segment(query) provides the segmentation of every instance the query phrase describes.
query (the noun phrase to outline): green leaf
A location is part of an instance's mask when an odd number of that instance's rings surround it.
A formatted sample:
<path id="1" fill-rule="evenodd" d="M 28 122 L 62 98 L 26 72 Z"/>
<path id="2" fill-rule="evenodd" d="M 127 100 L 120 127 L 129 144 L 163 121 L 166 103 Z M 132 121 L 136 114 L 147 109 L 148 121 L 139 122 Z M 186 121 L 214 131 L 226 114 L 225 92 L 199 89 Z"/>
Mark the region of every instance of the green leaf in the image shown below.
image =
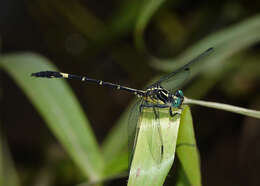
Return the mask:
<path id="1" fill-rule="evenodd" d="M 145 45 L 143 39 L 143 33 L 149 21 L 154 13 L 155 13 L 165 0 L 144 0 L 142 6 L 141 6 L 139 15 L 137 21 L 134 34 L 135 34 L 135 41 L 137 48 L 141 49 L 145 49 Z"/>
<path id="2" fill-rule="evenodd" d="M 192 118 L 190 110 L 188 106 L 184 106 L 182 113 L 177 142 L 177 147 L 176 152 L 179 159 L 183 168 L 184 172 L 188 179 L 191 185 L 196 186 L 200 186 L 201 184 L 200 162 L 199 154 L 196 146 L 196 142 L 194 132 Z"/>
<path id="3" fill-rule="evenodd" d="M 237 24 L 230 26 L 212 34 L 206 37 L 202 40 L 198 42 L 190 47 L 185 51 L 181 53 L 181 55 L 173 59 L 161 60 L 155 58 L 152 62 L 154 67 L 159 70 L 163 70 L 167 72 L 170 72 L 187 63 L 187 62 L 206 49 L 210 47 L 214 47 L 215 51 L 213 55 L 210 55 L 207 59 L 207 63 L 204 64 L 209 68 L 203 68 L 204 72 L 209 74 L 213 73 L 218 65 L 223 69 L 223 67 L 220 61 L 223 61 L 228 58 L 235 53 L 252 45 L 260 41 L 260 31 L 259 33 L 260 25 L 260 14 L 255 16 L 247 19 Z M 202 65 L 198 65 L 199 72 L 201 69 Z"/>
<path id="4" fill-rule="evenodd" d="M 158 135 L 158 129 L 155 125 L 159 122 L 155 122 L 153 110 L 150 108 L 144 108 L 142 116 L 140 116 L 138 126 L 140 126 L 137 139 L 133 159 L 131 166 L 130 174 L 128 184 L 129 186 L 148 185 L 158 186 L 163 184 L 168 173 L 173 163 L 175 155 L 175 150 L 180 120 L 179 114 L 174 117 L 169 117 L 169 109 L 159 109 L 159 119 L 160 128 L 163 144 L 163 153 L 161 153 L 160 135 Z M 154 138 L 149 138 L 152 136 Z"/>
<path id="5" fill-rule="evenodd" d="M 119 120 L 117 121 L 115 125 L 110 131 L 107 136 L 102 145 L 102 150 L 106 164 L 107 167 L 104 169 L 109 170 L 109 169 L 112 171 L 106 171 L 106 176 L 111 176 L 116 173 L 116 169 L 118 174 L 119 173 L 123 170 L 127 170 L 128 166 L 128 159 L 125 159 L 125 162 L 120 162 L 124 165 L 122 166 L 121 164 L 121 170 L 118 169 L 118 165 L 114 164 L 118 159 L 119 158 L 123 156 L 128 156 L 127 148 L 128 140 L 127 121 L 128 123 L 129 114 L 131 111 L 133 104 L 131 104 L 121 116 Z"/>
<path id="6" fill-rule="evenodd" d="M 44 70 L 57 70 L 47 59 L 37 55 L 29 53 L 25 53 L 21 54 L 1 56 L 0 61 L 0 67 L 6 71 L 10 75 L 26 94 L 48 125 L 51 130 L 61 143 L 85 176 L 89 178 L 90 181 L 96 181 L 102 179 L 103 167 L 103 160 L 99 151 L 99 148 L 88 121 L 85 116 L 74 94 L 65 81 L 60 79 L 54 80 L 42 79 L 38 79 L 30 76 L 31 73 Z"/>
<path id="7" fill-rule="evenodd" d="M 126 171 L 128 168 L 128 156 L 127 152 L 122 152 L 122 154 L 117 155 L 116 158 L 112 159 L 113 161 L 109 160 L 111 161 L 106 162 L 105 177 L 107 178 L 116 176 L 122 173 L 123 172 L 128 172 Z"/>
<path id="8" fill-rule="evenodd" d="M 178 171 L 177 181 L 176 182 L 176 186 L 187 186 L 191 185 L 185 173 L 184 172 L 183 168 L 181 166 Z"/>
<path id="9" fill-rule="evenodd" d="M 0 134 L 0 186 L 20 186 L 18 176 L 15 169 L 13 162 L 6 143 L 5 142 L 4 138 L 1 135 L 1 131 Z"/>

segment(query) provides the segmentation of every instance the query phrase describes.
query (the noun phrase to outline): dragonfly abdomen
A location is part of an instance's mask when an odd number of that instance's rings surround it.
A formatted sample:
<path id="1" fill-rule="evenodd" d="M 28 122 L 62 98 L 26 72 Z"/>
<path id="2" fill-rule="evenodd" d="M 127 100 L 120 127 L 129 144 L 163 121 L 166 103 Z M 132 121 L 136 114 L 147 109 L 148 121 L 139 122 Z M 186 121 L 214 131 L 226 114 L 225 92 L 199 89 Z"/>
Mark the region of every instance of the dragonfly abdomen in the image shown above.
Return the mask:
<path id="1" fill-rule="evenodd" d="M 140 97 L 144 96 L 145 92 L 145 91 L 140 90 L 127 87 L 112 83 L 104 81 L 86 77 L 87 76 L 82 76 L 71 74 L 64 73 L 60 72 L 52 71 L 39 71 L 41 72 L 32 73 L 31 76 L 45 78 L 61 78 L 79 80 L 85 82 L 97 84 L 97 85 L 111 88 L 124 91 L 131 93 Z"/>

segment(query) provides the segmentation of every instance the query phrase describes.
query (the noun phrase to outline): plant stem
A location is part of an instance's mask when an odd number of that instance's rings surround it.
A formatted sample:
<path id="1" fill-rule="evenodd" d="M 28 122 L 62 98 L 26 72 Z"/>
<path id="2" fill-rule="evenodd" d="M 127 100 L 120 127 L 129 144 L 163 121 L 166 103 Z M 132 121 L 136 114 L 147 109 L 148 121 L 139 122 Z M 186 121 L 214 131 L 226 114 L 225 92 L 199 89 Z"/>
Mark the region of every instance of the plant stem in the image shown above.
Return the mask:
<path id="1" fill-rule="evenodd" d="M 234 106 L 226 104 L 213 102 L 197 100 L 191 99 L 186 97 L 185 96 L 183 104 L 191 104 L 203 106 L 213 108 L 227 111 L 235 113 L 244 115 L 253 117 L 258 118 L 260 119 L 260 111 L 248 109 L 236 106 Z"/>

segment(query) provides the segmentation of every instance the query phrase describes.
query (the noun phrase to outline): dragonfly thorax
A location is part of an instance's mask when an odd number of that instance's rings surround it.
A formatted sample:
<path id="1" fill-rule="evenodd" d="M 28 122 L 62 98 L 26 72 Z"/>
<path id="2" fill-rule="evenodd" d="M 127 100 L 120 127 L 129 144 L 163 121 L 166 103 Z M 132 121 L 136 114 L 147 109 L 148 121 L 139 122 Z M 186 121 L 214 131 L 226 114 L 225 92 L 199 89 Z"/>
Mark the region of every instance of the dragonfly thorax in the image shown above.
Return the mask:
<path id="1" fill-rule="evenodd" d="M 146 101 L 149 103 L 160 105 L 164 105 L 166 107 L 173 107 L 177 108 L 181 106 L 182 103 L 184 98 L 183 94 L 181 90 L 178 90 L 173 94 L 167 90 L 160 86 L 156 87 L 152 87 L 147 89 L 144 96 Z"/>

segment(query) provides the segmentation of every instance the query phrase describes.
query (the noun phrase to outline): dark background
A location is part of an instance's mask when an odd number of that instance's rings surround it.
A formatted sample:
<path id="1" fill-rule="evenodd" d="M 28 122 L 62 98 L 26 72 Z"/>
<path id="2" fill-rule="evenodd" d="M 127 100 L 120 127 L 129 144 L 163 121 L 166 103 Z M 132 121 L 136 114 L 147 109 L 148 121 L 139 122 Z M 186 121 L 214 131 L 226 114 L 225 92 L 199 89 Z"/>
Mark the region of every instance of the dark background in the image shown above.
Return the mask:
<path id="1" fill-rule="evenodd" d="M 91 77 L 117 83 L 136 88 L 143 88 L 154 76 L 164 73 L 149 64 L 149 57 L 154 56 L 160 59 L 173 58 L 200 40 L 215 32 L 259 14 L 260 3 L 256 1 L 234 1 L 230 0 L 208 1 L 166 1 L 155 13 L 144 32 L 146 51 L 138 49 L 134 43 L 134 31 L 135 18 L 120 22 L 121 28 L 116 29 L 115 22 L 121 15 L 124 6 L 133 6 L 135 1 L 104 1 L 87 0 L 76 1 L 90 16 L 88 20 L 83 20 L 80 16 L 77 23 L 72 24 L 63 8 L 70 5 L 75 1 L 44 0 L 31 1 L 3 0 L 0 3 L 0 29 L 1 53 L 5 54 L 29 51 L 37 53 L 47 57 L 62 71 L 78 74 L 86 74 Z M 0 81 L 1 109 L 1 125 L 2 132 L 5 137 L 22 185 L 36 185 L 45 171 L 51 171 L 53 175 L 51 185 L 72 185 L 78 183 L 81 178 L 73 170 L 77 169 L 45 124 L 40 116 L 21 90 L 5 72 L 1 71 Z M 192 111 L 199 150 L 201 154 L 201 162 L 203 185 L 258 185 L 259 179 L 260 152 L 258 146 L 260 139 L 260 124 L 259 120 L 227 112 L 195 106 L 192 106 Z M 91 85 L 87 86 L 75 81 L 69 83 L 73 88 L 91 124 L 100 143 L 123 111 L 133 98 L 133 96 L 112 90 Z M 234 72 L 223 75 L 212 87 L 205 91 L 205 95 L 201 99 L 232 104 L 248 108 L 260 110 L 259 84 L 260 61 L 259 64 L 259 71 L 253 72 L 238 69 Z M 254 44 L 239 52 L 246 56 L 253 57 L 259 62 L 259 44 Z M 126 182 L 123 180 L 119 185 Z"/>

